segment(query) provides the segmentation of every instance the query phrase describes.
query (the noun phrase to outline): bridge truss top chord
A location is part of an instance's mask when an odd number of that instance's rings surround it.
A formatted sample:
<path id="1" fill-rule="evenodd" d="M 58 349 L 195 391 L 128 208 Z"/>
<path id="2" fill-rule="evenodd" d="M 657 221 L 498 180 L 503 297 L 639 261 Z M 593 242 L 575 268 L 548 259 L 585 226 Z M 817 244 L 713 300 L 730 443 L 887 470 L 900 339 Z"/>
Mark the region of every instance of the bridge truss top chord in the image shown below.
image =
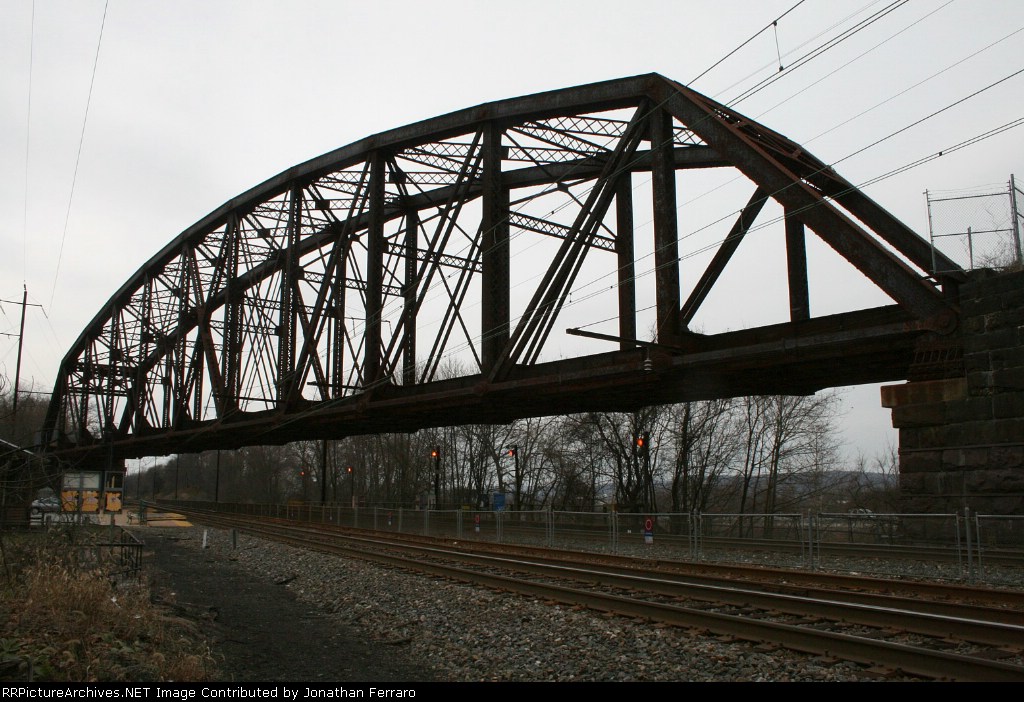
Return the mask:
<path id="1" fill-rule="evenodd" d="M 740 394 L 813 392 L 821 387 L 907 378 L 922 343 L 935 344 L 957 328 L 956 291 L 965 274 L 953 261 L 940 261 L 941 278 L 929 276 L 935 254 L 930 245 L 826 165 L 785 137 L 669 79 L 651 74 L 489 103 L 381 133 L 295 166 L 224 204 L 171 241 L 114 294 L 80 335 L 62 362 L 43 433 L 47 448 L 72 459 L 103 451 L 122 458 L 471 422 L 504 422 L 523 417 Z M 696 314 L 763 209 L 771 201 L 784 210 L 789 322 L 706 336 L 690 329 Z M 677 172 L 723 168 L 739 170 L 753 190 L 687 297 L 680 274 Z M 808 228 L 893 299 L 894 305 L 822 317 L 811 317 L 804 237 Z M 612 350 L 561 358 L 555 328 L 570 325 L 571 295 L 594 270 L 612 280 L 607 307 L 618 327 L 606 335 L 569 328 L 570 333 L 614 343 Z M 639 338 L 637 254 L 642 247 L 653 260 L 654 340 Z M 637 173 L 650 177 L 649 200 L 634 203 Z M 637 229 L 634 207 L 650 211 L 653 227 Z"/>

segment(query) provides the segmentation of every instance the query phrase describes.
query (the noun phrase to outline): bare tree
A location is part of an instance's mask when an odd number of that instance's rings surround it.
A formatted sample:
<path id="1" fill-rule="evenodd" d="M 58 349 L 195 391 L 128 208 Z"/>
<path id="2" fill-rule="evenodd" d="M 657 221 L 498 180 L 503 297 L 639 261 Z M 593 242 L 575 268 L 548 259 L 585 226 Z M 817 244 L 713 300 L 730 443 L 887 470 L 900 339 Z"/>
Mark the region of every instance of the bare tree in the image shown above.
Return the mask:
<path id="1" fill-rule="evenodd" d="M 674 452 L 671 461 L 671 511 L 678 512 L 705 511 L 718 483 L 740 448 L 737 439 L 737 418 L 734 412 L 735 402 L 729 399 L 689 402 L 673 406 L 669 410 L 669 434 Z"/>
<path id="2" fill-rule="evenodd" d="M 657 511 L 657 506 L 654 485 L 654 477 L 657 472 L 658 438 L 664 427 L 661 407 L 649 407 L 630 413 L 591 413 L 576 416 L 577 429 L 590 441 L 594 442 L 602 454 L 602 460 L 597 464 L 605 467 L 605 474 L 612 482 L 615 492 L 615 501 L 620 510 L 632 512 Z M 645 433 L 648 438 L 648 445 L 641 450 L 637 445 L 637 437 Z"/>

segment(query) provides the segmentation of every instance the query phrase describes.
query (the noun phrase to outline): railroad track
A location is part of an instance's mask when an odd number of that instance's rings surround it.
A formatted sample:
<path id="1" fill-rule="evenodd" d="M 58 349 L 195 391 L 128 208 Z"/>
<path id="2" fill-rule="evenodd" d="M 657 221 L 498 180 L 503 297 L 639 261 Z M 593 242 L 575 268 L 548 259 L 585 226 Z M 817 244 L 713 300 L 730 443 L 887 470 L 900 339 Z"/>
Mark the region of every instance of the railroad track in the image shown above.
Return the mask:
<path id="1" fill-rule="evenodd" d="M 728 575 L 678 572 L 683 564 L 654 564 L 623 557 L 605 557 L 576 553 L 572 559 L 545 549 L 453 546 L 450 542 L 403 538 L 324 525 L 301 524 L 190 510 L 191 519 L 212 526 L 238 530 L 300 547 L 374 562 L 569 605 L 700 630 L 748 641 L 772 644 L 815 655 L 824 655 L 932 679 L 983 681 L 1024 681 L 1024 594 L 1016 592 L 845 576 L 748 569 L 744 580 L 734 567 Z M 911 597 L 887 591 L 914 592 Z"/>

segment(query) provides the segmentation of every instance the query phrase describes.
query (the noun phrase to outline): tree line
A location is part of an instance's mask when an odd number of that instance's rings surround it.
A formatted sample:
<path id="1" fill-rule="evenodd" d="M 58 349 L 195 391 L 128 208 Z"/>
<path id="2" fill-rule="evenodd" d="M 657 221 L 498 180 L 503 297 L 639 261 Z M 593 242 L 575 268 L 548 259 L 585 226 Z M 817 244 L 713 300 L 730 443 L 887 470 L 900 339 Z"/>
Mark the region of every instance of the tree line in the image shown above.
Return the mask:
<path id="1" fill-rule="evenodd" d="M 149 459 L 130 467 L 125 485 L 128 496 L 262 503 L 296 502 L 416 508 L 453 508 L 579 511 L 774 513 L 805 510 L 826 511 L 865 508 L 887 512 L 895 507 L 895 450 L 843 466 L 839 428 L 842 398 L 837 391 L 807 396 L 757 396 L 653 406 L 629 413 L 591 413 L 524 419 L 504 425 L 468 425 L 322 441 L 301 441 L 282 446 L 259 446 Z"/>
<path id="2" fill-rule="evenodd" d="M 130 462 L 124 486 L 126 498 L 151 497 L 261 503 L 299 502 L 418 508 L 495 508 L 498 494 L 506 509 L 576 511 L 773 513 L 804 510 L 826 511 L 862 508 L 888 512 L 895 508 L 896 454 L 892 447 L 880 456 L 855 458 L 852 465 L 843 465 L 839 427 L 842 416 L 842 392 L 830 391 L 807 396 L 754 396 L 653 406 L 627 413 L 600 412 L 524 419 L 504 425 L 473 424 L 401 433 L 362 436 L 153 458 Z M 18 412 L 13 414 L 10 382 L 0 375 L 0 437 L 14 446 L 31 446 L 46 411 L 46 394 L 19 392 Z M 59 473 L 41 466 L 35 473 L 48 486 L 59 490 Z"/>

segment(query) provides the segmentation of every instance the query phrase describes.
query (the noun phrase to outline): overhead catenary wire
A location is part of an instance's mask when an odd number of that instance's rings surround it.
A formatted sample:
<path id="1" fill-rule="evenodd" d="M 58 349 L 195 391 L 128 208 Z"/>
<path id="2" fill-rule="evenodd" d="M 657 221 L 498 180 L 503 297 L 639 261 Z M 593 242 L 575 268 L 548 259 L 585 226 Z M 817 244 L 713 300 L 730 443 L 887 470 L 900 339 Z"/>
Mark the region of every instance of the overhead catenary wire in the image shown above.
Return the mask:
<path id="1" fill-rule="evenodd" d="M 973 92 L 878 139 L 832 162 L 828 167 L 832 167 L 864 152 L 965 102 L 984 93 L 993 88 L 1023 73 L 1024 69 L 1020 69 Z M 735 216 L 738 212 L 733 212 L 686 235 L 679 237 L 680 241 L 696 234 L 705 229 Z M 583 290 L 610 276 L 617 274 L 617 270 L 605 274 L 575 288 L 577 295 Z M 577 305 L 593 297 L 594 293 L 578 298 L 573 302 L 568 303 L 566 307 Z M 634 280 L 641 278 L 653 273 L 653 269 L 635 274 Z M 653 252 L 638 259 L 635 263 L 655 255 Z M 908 169 L 904 168 L 892 173 L 890 176 Z M 875 180 L 870 183 L 880 182 Z"/>
<path id="2" fill-rule="evenodd" d="M 807 0 L 800 0 L 798 2 L 748 38 L 698 75 L 689 81 L 686 85 L 691 85 L 709 73 L 734 55 L 767 30 L 772 28 L 777 30 L 778 22 L 802 5 Z M 777 39 L 776 35 L 776 44 L 778 49 Z"/>
<path id="3" fill-rule="evenodd" d="M 62 235 L 59 246 L 50 298 L 48 306 L 52 308 L 60 270 L 61 262 L 68 231 L 72 207 L 79 169 L 93 91 L 109 2 L 109 0 L 105 0 L 103 13 L 96 48 L 78 146 L 65 217 Z"/>
<path id="4" fill-rule="evenodd" d="M 942 110 L 937 111 L 913 123 L 894 132 L 894 134 L 899 133 L 928 119 L 934 116 L 959 103 L 975 95 L 979 94 L 985 90 L 1004 81 L 998 81 L 984 89 L 977 91 L 970 96 L 962 99 Z M 884 138 L 856 151 L 840 160 L 845 160 L 845 159 L 862 152 L 868 148 L 886 140 Z M 465 345 L 460 346 L 449 349 L 448 353 L 444 354 L 445 357 L 456 355 L 461 352 Z M 578 297 L 575 302 L 571 302 L 566 306 L 572 306 L 581 303 L 593 295 L 592 294 L 581 297 Z M 890 173 L 890 176 L 895 174 L 897 172 L 901 172 L 909 167 L 912 167 L 913 164 L 908 164 L 908 166 L 897 170 Z M 700 250 L 685 255 L 679 258 L 682 259 L 700 252 Z M 646 271 L 636 276 L 639 277 L 648 275 L 653 271 Z M 765 223 L 755 228 L 761 228 L 768 225 L 770 223 Z M 694 232 L 691 233 L 681 238 L 691 237 Z M 587 285 L 579 287 L 580 290 L 584 289 Z M 870 182 L 878 182 L 878 178 Z M 589 323 L 584 326 L 591 326 Z M 997 131 L 992 133 L 998 133 Z"/>
<path id="5" fill-rule="evenodd" d="M 792 93 L 782 100 L 757 114 L 754 118 L 759 119 L 767 114 L 845 69 L 905 33 L 952 4 L 955 0 L 948 0 L 944 4 L 936 8 L 894 33 L 817 79 L 798 91 Z M 1000 42 L 995 42 L 985 49 L 989 48 Z M 916 85 L 905 90 L 912 90 Z"/>
<path id="6" fill-rule="evenodd" d="M 861 182 L 854 187 L 861 189 L 866 188 L 934 160 L 976 144 L 1020 126 L 1024 126 L 1024 116 L 1022 116 L 957 143 L 921 157 Z M 680 256 L 678 262 L 717 248 L 720 242 L 714 244 L 698 248 Z M 775 217 L 770 220 L 750 227 L 747 233 L 769 227 L 782 221 L 785 217 Z M 732 218 L 738 211 L 734 212 L 691 232 L 687 236 L 691 236 L 704 229 Z M 582 325 L 581 328 L 593 326 L 618 318 L 611 317 Z M 653 273 L 653 269 L 642 274 L 647 275 Z"/>
<path id="7" fill-rule="evenodd" d="M 789 9 L 790 10 L 785 13 L 771 23 L 765 25 L 765 28 L 774 27 L 776 22 L 783 17 L 784 17 L 790 12 L 803 3 L 798 3 Z M 566 202 L 562 207 L 569 205 Z M 98 55 L 98 48 L 97 50 L 97 57 Z M 436 286 L 435 289 L 439 289 Z M 837 26 L 836 24 L 832 26 Z"/>
<path id="8" fill-rule="evenodd" d="M 805 54 L 789 64 L 785 71 L 776 72 L 771 76 L 762 80 L 750 88 L 725 102 L 729 106 L 735 106 L 751 97 L 781 79 L 792 74 L 795 70 L 804 66 L 812 60 L 829 51 L 883 18 L 908 2 L 910 0 L 897 0 L 854 26 L 837 37 Z"/>
<path id="9" fill-rule="evenodd" d="M 819 57 L 824 53 L 824 49 L 834 44 L 839 38 L 851 36 L 860 30 L 858 28 L 863 28 L 865 22 L 872 23 L 885 16 L 890 11 L 896 7 L 908 1 L 906 0 L 896 0 L 895 2 L 891 2 L 887 7 L 877 12 L 866 20 L 863 20 L 852 28 L 844 31 L 837 37 L 828 39 L 824 44 L 820 45 L 810 52 L 810 58 L 805 57 L 801 60 L 806 63 Z M 835 23 L 823 32 L 816 34 L 811 40 L 818 38 L 827 32 L 840 26 L 848 20 L 856 16 L 872 5 L 877 4 L 879 0 L 875 0 L 875 2 L 870 3 L 866 6 L 855 12 L 848 15 L 837 23 Z M 549 216 L 555 214 L 559 211 L 569 206 L 571 202 L 567 200 L 547 214 Z M 783 17 L 803 3 L 797 3 L 779 18 Z M 719 64 L 735 52 L 735 50 L 714 64 L 711 68 Z M 772 23 L 768 23 L 758 34 L 772 27 Z M 555 189 L 551 187 L 546 191 L 541 191 L 540 196 Z M 613 143 L 614 139 L 609 139 L 606 143 L 607 146 Z M 464 254 L 465 250 L 455 253 L 457 253 L 458 254 Z M 589 190 L 589 189 L 583 192 L 584 196 Z M 744 42 L 738 49 L 748 42 Z M 700 75 L 705 75 L 708 71 L 706 71 Z M 534 278 L 541 276 L 538 273 Z M 633 187 L 636 189 L 639 185 Z M 522 281 L 520 285 L 526 282 Z M 805 42 L 805 45 L 810 42 Z M 657 106 L 652 106 L 653 109 Z"/>
<path id="10" fill-rule="evenodd" d="M 32 93 L 34 66 L 35 24 L 35 0 L 32 4 L 30 26 L 28 79 L 28 88 L 26 111 L 25 159 L 24 168 L 24 196 L 23 201 L 22 234 L 23 282 L 27 279 L 28 206 L 30 191 L 30 163 L 31 141 L 32 105 Z"/>

